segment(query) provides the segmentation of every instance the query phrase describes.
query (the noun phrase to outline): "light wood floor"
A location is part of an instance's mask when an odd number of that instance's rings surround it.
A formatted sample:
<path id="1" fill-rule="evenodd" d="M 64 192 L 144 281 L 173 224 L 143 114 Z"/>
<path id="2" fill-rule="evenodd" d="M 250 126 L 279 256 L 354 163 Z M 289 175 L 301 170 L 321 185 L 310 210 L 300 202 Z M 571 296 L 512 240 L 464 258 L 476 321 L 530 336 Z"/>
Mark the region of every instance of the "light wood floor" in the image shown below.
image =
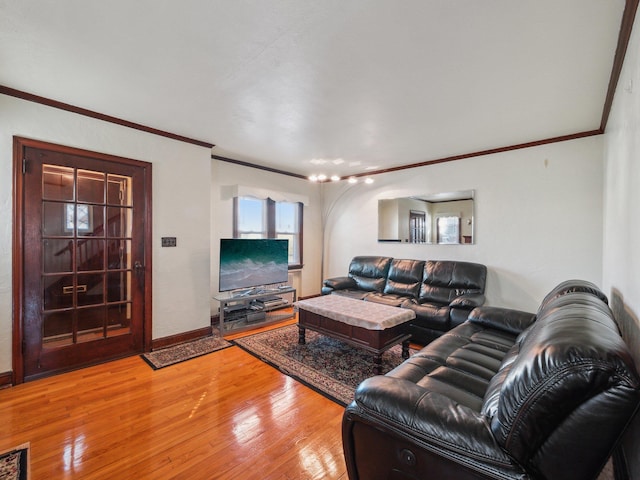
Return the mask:
<path id="1" fill-rule="evenodd" d="M 140 357 L 136 356 L 0 390 L 0 451 L 27 442 L 31 443 L 31 480 L 78 479 L 347 479 L 341 440 L 341 421 L 343 408 L 234 346 L 202 357 L 156 371 L 152 370 Z"/>

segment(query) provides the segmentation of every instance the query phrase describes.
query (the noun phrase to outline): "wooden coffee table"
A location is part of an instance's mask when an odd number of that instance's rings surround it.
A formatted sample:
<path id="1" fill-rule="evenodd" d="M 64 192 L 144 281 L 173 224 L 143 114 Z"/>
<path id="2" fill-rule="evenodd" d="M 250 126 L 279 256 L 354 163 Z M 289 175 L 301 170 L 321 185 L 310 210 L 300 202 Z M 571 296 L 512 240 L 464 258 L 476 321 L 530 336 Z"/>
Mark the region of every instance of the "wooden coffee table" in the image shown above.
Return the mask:
<path id="1" fill-rule="evenodd" d="M 298 311 L 299 344 L 306 344 L 305 333 L 307 328 L 357 347 L 362 348 L 375 354 L 373 369 L 375 375 L 381 374 L 381 361 L 382 353 L 397 344 L 402 344 L 402 358 L 409 358 L 409 340 L 411 336 L 408 332 L 408 324 L 416 315 L 412 310 L 349 298 L 334 294 L 299 301 L 294 304 Z"/>

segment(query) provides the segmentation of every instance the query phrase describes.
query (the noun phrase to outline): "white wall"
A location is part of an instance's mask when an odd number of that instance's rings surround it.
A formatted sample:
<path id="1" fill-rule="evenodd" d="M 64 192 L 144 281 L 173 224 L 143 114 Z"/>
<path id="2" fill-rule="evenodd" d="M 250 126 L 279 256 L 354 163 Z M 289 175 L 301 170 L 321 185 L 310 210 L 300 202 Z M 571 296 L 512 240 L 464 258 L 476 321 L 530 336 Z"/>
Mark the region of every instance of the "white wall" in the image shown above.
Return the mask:
<path id="1" fill-rule="evenodd" d="M 637 365 L 640 370 L 640 251 L 638 239 L 640 239 L 640 15 L 637 15 L 605 134 L 604 153 L 605 178 L 604 195 L 604 232 L 603 285 L 610 298 L 612 308 L 626 341 L 631 347 Z M 638 415 L 624 442 L 630 469 L 630 478 L 640 478 L 640 415 Z"/>
<path id="2" fill-rule="evenodd" d="M 602 137 L 598 136 L 378 175 L 372 185 L 327 185 L 327 205 L 333 207 L 327 226 L 326 277 L 345 275 L 351 258 L 356 255 L 386 255 L 399 258 L 448 259 L 482 263 L 488 266 L 487 304 L 534 311 L 546 293 L 559 282 L 571 278 L 582 278 L 602 285 Z M 377 199 L 456 191 L 475 190 L 475 245 L 432 245 L 386 244 L 377 242 Z"/>
<path id="3" fill-rule="evenodd" d="M 218 293 L 219 251 L 219 238 L 232 238 L 233 230 L 233 195 L 232 188 L 237 185 L 305 196 L 309 198 L 309 204 L 303 208 L 303 269 L 296 273 L 301 289 L 297 293 L 298 297 L 316 294 L 320 292 L 320 201 L 318 185 L 311 183 L 307 180 L 242 166 L 214 159 L 212 163 L 211 188 L 211 295 Z M 219 306 L 217 301 L 211 300 L 211 315 L 217 314 Z"/>
<path id="4" fill-rule="evenodd" d="M 640 313 L 640 250 L 637 243 L 640 238 L 640 46 L 640 15 L 635 22 L 633 33 L 606 130 L 604 154 L 605 163 L 604 232 L 603 281 L 608 291 L 617 293 L 636 318 Z M 636 360 L 640 363 L 640 351 L 636 350 Z M 640 348 L 640 337 L 636 345 Z"/>
<path id="5" fill-rule="evenodd" d="M 205 327 L 210 323 L 209 311 L 210 285 L 209 255 L 210 235 L 210 149 L 200 147 L 172 140 L 6 96 L 0 94 L 0 373 L 12 370 L 11 336 L 12 330 L 12 182 L 13 135 L 20 136 L 149 162 L 153 164 L 153 339 Z M 160 248 L 160 236 L 176 236 L 178 247 L 174 248 Z"/>

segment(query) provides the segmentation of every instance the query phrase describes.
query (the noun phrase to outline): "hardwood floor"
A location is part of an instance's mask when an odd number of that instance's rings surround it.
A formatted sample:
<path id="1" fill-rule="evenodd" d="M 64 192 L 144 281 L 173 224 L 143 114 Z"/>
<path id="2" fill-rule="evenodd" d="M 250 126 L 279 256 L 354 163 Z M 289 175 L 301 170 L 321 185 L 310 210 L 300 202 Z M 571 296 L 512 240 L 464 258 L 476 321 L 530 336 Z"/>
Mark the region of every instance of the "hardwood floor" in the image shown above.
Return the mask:
<path id="1" fill-rule="evenodd" d="M 50 479 L 307 479 L 347 479 L 341 440 L 341 421 L 343 408 L 234 346 L 205 356 L 155 371 L 137 356 L 39 380 L 0 390 L 0 451 L 25 442 L 31 442 L 31 480 Z"/>

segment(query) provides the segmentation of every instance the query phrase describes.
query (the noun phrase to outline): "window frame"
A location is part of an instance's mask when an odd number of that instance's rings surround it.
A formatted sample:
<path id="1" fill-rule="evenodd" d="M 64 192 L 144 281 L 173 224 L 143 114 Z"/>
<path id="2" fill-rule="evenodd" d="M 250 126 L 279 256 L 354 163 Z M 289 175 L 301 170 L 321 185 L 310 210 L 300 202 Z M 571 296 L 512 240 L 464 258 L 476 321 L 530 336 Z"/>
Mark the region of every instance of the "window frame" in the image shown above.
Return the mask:
<path id="1" fill-rule="evenodd" d="M 73 232 L 77 230 L 78 234 L 82 234 L 85 235 L 93 230 L 93 209 L 90 209 L 91 205 L 84 203 L 65 203 L 64 218 L 64 232 Z M 82 217 L 86 217 L 86 223 L 82 222 L 82 225 L 80 219 L 81 215 L 78 215 L 78 210 L 82 207 L 83 212 Z"/>
<path id="2" fill-rule="evenodd" d="M 301 269 L 303 265 L 303 204 L 300 202 L 278 202 L 270 198 L 264 199 L 257 199 L 265 202 L 266 210 L 266 237 L 262 238 L 277 238 L 276 223 L 276 203 L 294 203 L 298 205 L 297 219 L 298 217 L 297 233 L 298 245 L 299 258 L 297 263 L 288 263 L 288 270 L 292 270 Z M 233 197 L 233 238 L 240 238 L 241 233 L 238 227 L 239 215 L 239 199 L 242 197 Z"/>

